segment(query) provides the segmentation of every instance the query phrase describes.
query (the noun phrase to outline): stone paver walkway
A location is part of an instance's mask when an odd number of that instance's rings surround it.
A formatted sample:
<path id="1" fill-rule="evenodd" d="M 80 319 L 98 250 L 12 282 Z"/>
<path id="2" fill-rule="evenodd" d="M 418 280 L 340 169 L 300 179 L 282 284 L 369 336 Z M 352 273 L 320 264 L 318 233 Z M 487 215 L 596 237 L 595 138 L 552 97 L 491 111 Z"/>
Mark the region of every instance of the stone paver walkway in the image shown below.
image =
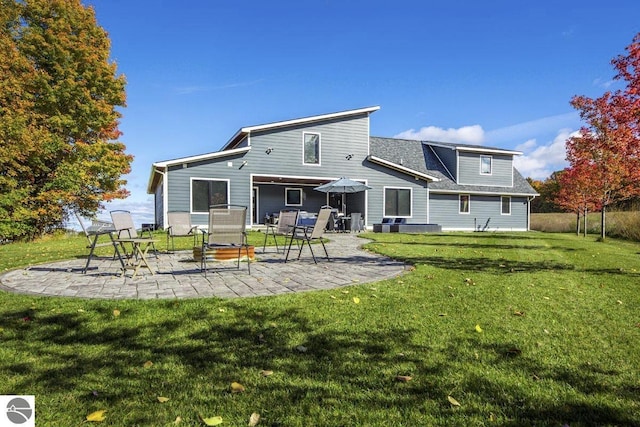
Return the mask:
<path id="1" fill-rule="evenodd" d="M 275 295 L 295 292 L 336 288 L 352 284 L 373 282 L 401 275 L 405 268 L 403 263 L 362 250 L 361 245 L 367 242 L 353 234 L 328 234 L 330 241 L 326 246 L 332 261 L 318 255 L 324 255 L 321 245 L 314 245 L 314 252 L 318 259 L 318 264 L 314 264 L 307 247 L 303 250 L 301 259 L 284 263 L 284 255 L 275 253 L 275 248 L 267 248 L 266 253 L 261 253 L 261 248 L 256 248 L 256 261 L 251 263 L 251 275 L 247 271 L 246 263 L 242 261 L 240 270 L 235 268 L 235 263 L 222 263 L 221 268 L 209 270 L 206 279 L 194 261 L 191 251 L 183 251 L 172 254 L 159 253 L 158 258 L 149 253 L 148 260 L 154 275 L 146 269 L 141 269 L 135 278 L 120 276 L 119 262 L 108 258 L 93 259 L 86 274 L 81 273 L 87 259 L 78 259 L 39 265 L 12 271 L 0 276 L 0 289 L 17 293 L 88 298 L 123 299 L 187 298 L 210 297 L 230 298 Z"/>

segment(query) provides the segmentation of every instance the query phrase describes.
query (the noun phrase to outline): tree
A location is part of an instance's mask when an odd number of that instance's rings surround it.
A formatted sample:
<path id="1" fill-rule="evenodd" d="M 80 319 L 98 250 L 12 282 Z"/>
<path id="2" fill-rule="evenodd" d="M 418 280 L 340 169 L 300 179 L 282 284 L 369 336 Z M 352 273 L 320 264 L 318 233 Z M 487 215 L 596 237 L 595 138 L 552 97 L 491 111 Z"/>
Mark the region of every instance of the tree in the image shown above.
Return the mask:
<path id="1" fill-rule="evenodd" d="M 559 189 L 555 199 L 556 204 L 566 211 L 576 213 L 576 233 L 580 235 L 580 217 L 583 216 L 584 222 L 584 234 L 586 237 L 587 231 L 587 215 L 589 211 L 596 211 L 601 208 L 599 199 L 594 198 L 596 182 L 592 180 L 588 172 L 585 168 L 590 167 L 586 164 L 577 163 L 573 167 L 565 169 L 557 174 Z"/>
<path id="2" fill-rule="evenodd" d="M 133 157 L 125 153 L 125 146 L 117 140 L 121 134 L 118 128 L 120 113 L 116 108 L 125 106 L 125 77 L 116 73 L 116 65 L 109 60 L 110 42 L 105 31 L 97 25 L 93 9 L 82 6 L 79 0 L 0 0 L 0 159 L 3 166 L 0 172 L 0 237 L 13 239 L 36 236 L 61 224 L 73 209 L 85 215 L 94 214 L 104 201 L 128 196 L 122 175 L 128 173 Z"/>
<path id="3" fill-rule="evenodd" d="M 562 171 L 556 171 L 543 181 L 527 178 L 527 180 L 534 189 L 538 192 L 539 196 L 534 199 L 531 203 L 531 211 L 537 213 L 547 213 L 560 211 L 561 209 L 556 202 L 557 195 L 560 189 L 558 177 Z"/>
<path id="4" fill-rule="evenodd" d="M 567 142 L 567 159 L 570 164 L 570 168 L 584 175 L 581 179 L 591 179 L 593 183 L 591 198 L 597 198 L 601 211 L 601 239 L 606 237 L 606 208 L 612 204 L 640 194 L 640 70 L 640 33 L 627 48 L 628 56 L 619 56 L 611 61 L 617 71 L 615 79 L 627 82 L 624 89 L 605 93 L 599 98 L 593 99 L 583 96 L 575 96 L 570 103 L 580 112 L 580 116 L 586 123 L 578 136 L 570 138 Z"/>

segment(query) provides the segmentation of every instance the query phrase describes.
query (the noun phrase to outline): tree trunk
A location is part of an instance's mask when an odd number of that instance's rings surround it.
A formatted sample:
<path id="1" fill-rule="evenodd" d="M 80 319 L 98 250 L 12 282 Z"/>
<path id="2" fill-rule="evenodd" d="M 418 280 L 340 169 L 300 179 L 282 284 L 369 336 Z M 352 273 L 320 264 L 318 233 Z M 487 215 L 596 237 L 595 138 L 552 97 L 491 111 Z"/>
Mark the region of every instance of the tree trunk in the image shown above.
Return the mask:
<path id="1" fill-rule="evenodd" d="M 580 234 L 580 210 L 579 208 L 576 212 L 577 215 L 576 220 L 576 233 L 578 237 Z"/>
<path id="2" fill-rule="evenodd" d="M 602 241 L 604 241 L 606 236 L 606 205 L 603 204 L 601 214 L 601 235 L 600 237 Z"/>
<path id="3" fill-rule="evenodd" d="M 587 233 L 588 221 L 587 217 L 588 213 L 588 209 L 586 207 L 584 210 L 584 237 L 587 237 Z"/>

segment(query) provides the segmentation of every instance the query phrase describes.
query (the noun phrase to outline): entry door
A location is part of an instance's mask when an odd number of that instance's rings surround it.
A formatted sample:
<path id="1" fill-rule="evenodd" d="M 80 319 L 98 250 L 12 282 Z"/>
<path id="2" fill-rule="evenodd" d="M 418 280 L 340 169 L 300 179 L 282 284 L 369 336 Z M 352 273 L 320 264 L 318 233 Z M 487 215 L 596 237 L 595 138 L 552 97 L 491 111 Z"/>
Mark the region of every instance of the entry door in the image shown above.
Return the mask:
<path id="1" fill-rule="evenodd" d="M 258 224 L 259 222 L 259 218 L 258 214 L 259 210 L 258 202 L 259 198 L 259 188 L 257 187 L 253 187 L 252 196 L 252 219 L 251 217 L 252 224 Z"/>

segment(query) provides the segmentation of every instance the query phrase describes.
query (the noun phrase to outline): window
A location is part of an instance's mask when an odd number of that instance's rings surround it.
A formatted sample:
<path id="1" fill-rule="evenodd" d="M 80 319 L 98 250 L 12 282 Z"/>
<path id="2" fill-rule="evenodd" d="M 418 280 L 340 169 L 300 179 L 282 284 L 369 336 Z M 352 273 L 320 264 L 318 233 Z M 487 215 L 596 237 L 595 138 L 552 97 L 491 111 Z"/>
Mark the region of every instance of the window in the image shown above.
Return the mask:
<path id="1" fill-rule="evenodd" d="M 298 188 L 285 188 L 285 206 L 302 206 L 303 194 L 302 189 Z"/>
<path id="2" fill-rule="evenodd" d="M 303 136 L 303 164 L 316 165 L 320 165 L 320 134 L 304 133 Z"/>
<path id="3" fill-rule="evenodd" d="M 468 195 L 459 195 L 459 213 L 462 214 L 469 214 L 470 212 L 470 196 Z"/>
<path id="4" fill-rule="evenodd" d="M 511 197 L 507 196 L 502 196 L 501 199 L 501 214 L 504 215 L 510 215 L 511 213 Z"/>
<path id="5" fill-rule="evenodd" d="M 491 156 L 481 155 L 480 158 L 480 174 L 488 175 L 492 174 L 492 158 Z"/>
<path id="6" fill-rule="evenodd" d="M 385 217 L 411 217 L 411 202 L 412 196 L 411 189 L 393 188 L 385 188 L 384 214 Z"/>
<path id="7" fill-rule="evenodd" d="M 210 205 L 221 204 L 228 204 L 228 180 L 194 179 L 191 180 L 191 211 L 194 213 L 208 213 Z"/>

